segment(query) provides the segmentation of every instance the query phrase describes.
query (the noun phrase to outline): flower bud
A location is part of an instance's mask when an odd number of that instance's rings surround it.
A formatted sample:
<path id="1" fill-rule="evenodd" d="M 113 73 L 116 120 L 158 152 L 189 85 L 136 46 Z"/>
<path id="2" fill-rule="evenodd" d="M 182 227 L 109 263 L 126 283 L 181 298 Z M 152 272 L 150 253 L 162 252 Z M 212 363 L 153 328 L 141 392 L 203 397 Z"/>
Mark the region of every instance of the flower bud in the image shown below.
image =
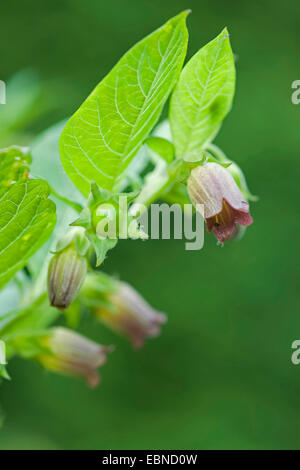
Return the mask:
<path id="1" fill-rule="evenodd" d="M 236 224 L 247 226 L 252 224 L 253 220 L 249 213 L 249 206 L 248 202 L 244 201 L 242 194 L 231 174 L 223 167 L 216 163 L 211 162 L 198 166 L 192 170 L 187 183 L 187 187 L 190 198 L 194 206 L 201 203 L 204 207 L 204 216 L 206 220 L 208 232 L 213 231 L 217 239 L 222 243 L 226 241 L 234 235 L 236 228 Z"/>
<path id="2" fill-rule="evenodd" d="M 107 358 L 107 353 L 113 350 L 112 346 L 105 347 L 94 342 L 77 333 L 62 327 L 58 327 L 53 329 L 51 333 L 40 340 L 42 346 L 50 351 L 39 354 L 36 358 L 44 367 L 50 370 L 64 374 L 84 379 L 90 387 L 95 387 L 99 384 L 100 378 L 96 370 L 106 362 Z"/>
<path id="3" fill-rule="evenodd" d="M 51 305 L 60 309 L 64 309 L 68 307 L 77 296 L 84 281 L 87 271 L 87 263 L 86 258 L 78 254 L 73 244 L 62 251 L 54 255 L 49 265 L 48 276 L 48 292 Z"/>
<path id="4" fill-rule="evenodd" d="M 116 281 L 116 290 L 107 294 L 107 304 L 96 307 L 96 314 L 102 322 L 112 329 L 127 337 L 131 342 L 134 347 L 139 348 L 143 346 L 145 338 L 150 337 L 157 337 L 160 333 L 160 325 L 167 321 L 166 315 L 155 310 L 140 296 L 136 290 L 126 283 Z M 113 308 L 108 308 L 110 304 Z"/>

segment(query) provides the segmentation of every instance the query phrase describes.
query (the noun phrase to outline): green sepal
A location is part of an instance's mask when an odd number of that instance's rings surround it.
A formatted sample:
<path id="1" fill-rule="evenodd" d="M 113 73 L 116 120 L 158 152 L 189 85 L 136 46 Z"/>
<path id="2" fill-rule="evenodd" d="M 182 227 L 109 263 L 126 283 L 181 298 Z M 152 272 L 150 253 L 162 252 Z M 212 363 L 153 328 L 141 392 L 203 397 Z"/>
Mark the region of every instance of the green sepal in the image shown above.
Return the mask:
<path id="1" fill-rule="evenodd" d="M 84 227 L 82 228 L 88 229 L 92 228 L 93 223 L 92 218 L 93 220 L 93 214 L 96 210 L 99 205 L 104 203 L 113 202 L 113 198 L 114 194 L 107 190 L 100 188 L 94 181 L 91 182 L 90 193 L 88 198 L 86 207 L 83 210 L 78 218 L 70 225 L 75 226 Z"/>
<path id="2" fill-rule="evenodd" d="M 112 197 L 112 193 L 110 191 L 100 188 L 94 181 L 92 182 L 91 183 L 91 191 L 88 203 L 89 208 L 91 205 L 98 204 L 108 201 Z"/>
<path id="3" fill-rule="evenodd" d="M 71 222 L 70 226 L 75 226 L 82 227 L 86 229 L 90 228 L 92 223 L 91 215 L 91 211 L 89 207 L 85 207 L 78 218 L 72 223 Z"/>
<path id="4" fill-rule="evenodd" d="M 99 239 L 95 232 L 88 231 L 87 235 L 93 246 L 95 250 L 96 258 L 96 265 L 97 267 L 102 264 L 106 256 L 106 254 L 109 250 L 114 248 L 116 245 L 118 241 L 118 239 L 104 238 L 106 239 Z"/>
<path id="5" fill-rule="evenodd" d="M 76 250 L 80 256 L 85 256 L 87 253 L 90 246 L 89 241 L 86 236 L 85 231 L 80 228 L 74 227 L 69 231 L 57 242 L 56 249 L 53 253 L 60 253 L 73 243 L 75 244 Z"/>

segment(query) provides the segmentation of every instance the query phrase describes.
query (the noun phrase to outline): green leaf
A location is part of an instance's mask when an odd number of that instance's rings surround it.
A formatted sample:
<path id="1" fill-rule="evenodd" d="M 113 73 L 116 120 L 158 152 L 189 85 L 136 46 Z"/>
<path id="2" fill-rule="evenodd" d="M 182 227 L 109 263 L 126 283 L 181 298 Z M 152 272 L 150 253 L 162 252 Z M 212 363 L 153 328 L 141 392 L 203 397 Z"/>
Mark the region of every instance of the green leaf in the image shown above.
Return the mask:
<path id="1" fill-rule="evenodd" d="M 44 293 L 36 299 L 30 306 L 14 310 L 0 316 L 0 336 L 8 342 L 13 336 L 37 332 L 46 329 L 57 317 L 60 313 L 57 309 L 50 306 L 47 294 Z"/>
<path id="2" fill-rule="evenodd" d="M 16 182 L 28 176 L 29 170 L 29 165 L 31 158 L 26 148 L 19 147 L 15 146 L 10 147 L 5 149 L 0 149 L 0 197 L 8 190 L 10 186 Z"/>
<path id="3" fill-rule="evenodd" d="M 219 129 L 222 121 L 230 110 L 233 98 L 235 85 L 235 66 L 227 29 L 224 29 L 219 36 L 201 49 L 192 58 L 183 69 L 178 83 L 171 98 L 170 113 L 169 117 L 176 154 L 178 158 L 191 158 L 201 150 L 207 143 L 213 139 Z"/>
<path id="4" fill-rule="evenodd" d="M 0 336 L 6 343 L 7 358 L 17 353 L 25 357 L 31 357 L 39 353 L 43 349 L 38 339 L 41 335 L 45 335 L 48 331 L 49 326 L 55 321 L 60 314 L 59 310 L 50 306 L 47 294 L 45 292 L 33 302 L 30 306 L 10 312 L 0 317 Z"/>
<path id="5" fill-rule="evenodd" d="M 158 155 L 162 158 L 169 164 L 173 161 L 174 157 L 174 147 L 172 143 L 166 139 L 161 137 L 157 137 L 155 136 L 147 139 L 145 143 L 149 148 L 152 151 Z"/>
<path id="6" fill-rule="evenodd" d="M 0 199 L 0 288 L 13 277 L 16 272 L 24 266 L 30 257 L 48 238 L 53 230 L 56 222 L 55 205 L 53 201 L 46 199 L 49 194 L 49 189 L 47 183 L 41 180 L 26 180 L 15 183 Z"/>
<path id="7" fill-rule="evenodd" d="M 93 180 L 104 189 L 117 190 L 126 169 L 160 116 L 163 107 L 178 78 L 186 53 L 188 34 L 185 22 L 188 12 L 185 11 L 170 20 L 163 26 L 137 44 L 125 54 L 113 69 L 100 83 L 68 122 L 61 136 L 60 143 L 60 149 L 61 159 L 66 172 L 77 187 L 85 196 L 89 195 L 91 181 Z"/>
<path id="8" fill-rule="evenodd" d="M 11 311 L 1 315 L 0 318 L 0 333 L 2 337 L 3 331 L 7 326 L 8 326 L 13 323 L 17 320 L 22 316 L 26 314 L 27 310 L 26 309 L 22 309 L 20 310 L 16 309 L 16 310 Z"/>

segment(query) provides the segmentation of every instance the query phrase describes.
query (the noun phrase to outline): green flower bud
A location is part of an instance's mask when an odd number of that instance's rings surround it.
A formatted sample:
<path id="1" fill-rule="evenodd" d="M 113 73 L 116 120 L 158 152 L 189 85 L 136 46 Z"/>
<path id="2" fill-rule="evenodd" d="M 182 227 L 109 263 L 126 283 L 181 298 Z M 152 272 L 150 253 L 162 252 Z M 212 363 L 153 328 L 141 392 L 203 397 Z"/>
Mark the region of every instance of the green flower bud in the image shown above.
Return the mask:
<path id="1" fill-rule="evenodd" d="M 64 309 L 68 307 L 77 296 L 81 288 L 87 273 L 87 261 L 85 257 L 79 255 L 73 243 L 72 244 L 60 252 L 54 255 L 49 265 L 48 276 L 48 292 L 51 305 L 60 309 Z"/>

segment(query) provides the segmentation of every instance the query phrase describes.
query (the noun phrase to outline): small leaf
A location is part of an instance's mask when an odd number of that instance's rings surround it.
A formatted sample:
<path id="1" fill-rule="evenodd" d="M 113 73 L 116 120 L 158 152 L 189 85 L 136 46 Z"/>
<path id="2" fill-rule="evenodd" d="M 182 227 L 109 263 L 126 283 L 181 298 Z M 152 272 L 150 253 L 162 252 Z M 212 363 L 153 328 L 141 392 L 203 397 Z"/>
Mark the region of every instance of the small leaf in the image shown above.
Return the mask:
<path id="1" fill-rule="evenodd" d="M 168 140 L 161 137 L 155 137 L 155 136 L 147 139 L 145 143 L 150 149 L 150 150 L 154 152 L 166 161 L 168 164 L 172 162 L 174 158 L 174 147 L 171 142 L 168 141 Z"/>
<path id="2" fill-rule="evenodd" d="M 49 189 L 47 183 L 41 180 L 26 180 L 15 183 L 0 199 L 0 288 L 13 277 L 15 273 L 25 265 L 28 260 L 48 238 L 52 232 L 56 222 L 55 205 L 52 201 L 47 199 L 49 193 Z"/>
<path id="3" fill-rule="evenodd" d="M 31 158 L 26 148 L 19 147 L 15 146 L 12 146 L 5 149 L 0 149 L 0 197 L 9 189 L 11 185 L 20 180 L 28 176 L 29 170 L 29 165 Z"/>
<path id="4" fill-rule="evenodd" d="M 235 85 L 235 66 L 227 29 L 224 29 L 219 36 L 201 49 L 192 58 L 183 69 L 178 83 L 171 99 L 170 112 L 169 118 L 177 157 L 188 159 L 199 152 L 216 134 L 223 120 L 231 108 Z"/>
<path id="5" fill-rule="evenodd" d="M 61 136 L 60 143 L 60 151 L 62 163 L 69 177 L 84 195 L 88 196 L 92 179 L 104 189 L 117 190 L 125 171 L 158 119 L 165 103 L 178 78 L 186 53 L 188 35 L 185 23 L 188 12 L 185 11 L 170 20 L 163 26 L 145 38 L 126 53 L 112 70 L 95 89 L 68 122 Z"/>

